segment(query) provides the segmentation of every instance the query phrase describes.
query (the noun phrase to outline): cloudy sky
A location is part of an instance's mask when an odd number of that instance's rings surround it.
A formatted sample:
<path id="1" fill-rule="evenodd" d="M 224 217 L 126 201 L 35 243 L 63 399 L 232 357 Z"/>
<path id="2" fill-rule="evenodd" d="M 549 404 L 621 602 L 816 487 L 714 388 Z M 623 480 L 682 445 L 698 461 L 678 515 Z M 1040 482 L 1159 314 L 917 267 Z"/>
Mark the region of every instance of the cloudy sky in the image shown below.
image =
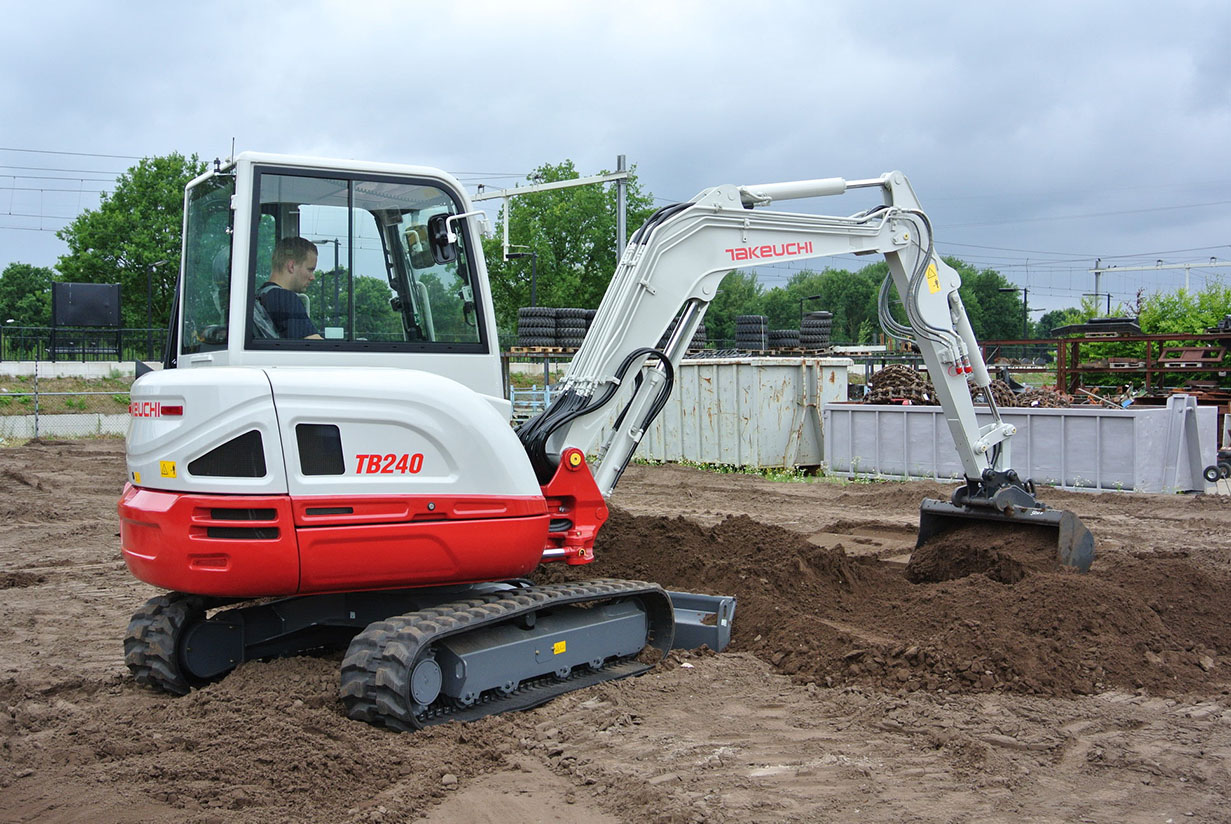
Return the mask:
<path id="1" fill-rule="evenodd" d="M 100 2 L 0 0 L 0 268 L 16 261 L 52 266 L 65 250 L 55 234 L 138 158 L 176 151 L 209 159 L 248 150 L 435 165 L 474 185 L 511 186 L 540 164 L 572 159 L 584 175 L 612 168 L 623 153 L 659 204 L 687 199 L 706 186 L 839 176 L 856 180 L 899 168 L 909 176 L 936 228 L 938 248 L 1026 286 L 1032 308 L 1074 306 L 1092 288 L 1095 259 L 1125 267 L 1218 262 L 1190 272 L 1193 287 L 1230 279 L 1231 201 L 1231 2 L 879 2 L 676 0 L 597 2 L 458 0 L 451 2 Z M 1119 303 L 1137 292 L 1183 286 L 1183 269 L 1106 275 L 1102 285 Z M 845 215 L 865 204 L 827 198 L 819 207 Z M 760 272 L 767 286 L 791 276 L 790 269 Z"/>

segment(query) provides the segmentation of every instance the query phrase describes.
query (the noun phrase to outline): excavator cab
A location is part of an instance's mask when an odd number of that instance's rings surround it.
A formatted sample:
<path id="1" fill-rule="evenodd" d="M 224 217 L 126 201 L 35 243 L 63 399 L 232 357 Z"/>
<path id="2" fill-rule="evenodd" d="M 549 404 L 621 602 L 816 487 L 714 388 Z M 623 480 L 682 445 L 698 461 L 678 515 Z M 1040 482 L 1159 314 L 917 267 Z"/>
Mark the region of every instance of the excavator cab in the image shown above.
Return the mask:
<path id="1" fill-rule="evenodd" d="M 321 164 L 281 156 L 244 154 L 229 166 L 216 168 L 188 185 L 185 202 L 185 235 L 180 297 L 165 367 L 238 365 L 393 366 L 443 373 L 492 398 L 503 396 L 495 324 L 478 235 L 459 183 L 436 170 L 366 164 Z M 319 339 L 288 339 L 276 332 L 264 315 L 260 293 L 270 279 L 274 247 L 281 239 L 301 237 L 316 245 L 316 274 L 298 296 Z"/>

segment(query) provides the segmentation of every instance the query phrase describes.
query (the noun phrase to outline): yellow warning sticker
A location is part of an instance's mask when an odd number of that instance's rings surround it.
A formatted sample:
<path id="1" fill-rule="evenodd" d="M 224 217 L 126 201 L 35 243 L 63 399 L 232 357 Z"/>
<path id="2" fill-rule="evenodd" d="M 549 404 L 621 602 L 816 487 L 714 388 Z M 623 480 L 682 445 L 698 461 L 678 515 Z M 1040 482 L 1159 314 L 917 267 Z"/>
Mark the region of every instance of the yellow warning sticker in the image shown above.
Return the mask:
<path id="1" fill-rule="evenodd" d="M 560 640 L 562 641 L 555 642 L 553 646 L 553 654 L 556 655 L 566 652 L 566 641 Z"/>
<path id="2" fill-rule="evenodd" d="M 160 473 L 163 478 L 176 478 L 176 463 L 173 461 L 160 461 Z"/>
<path id="3" fill-rule="evenodd" d="M 141 477 L 139 472 L 133 471 L 133 479 L 135 484 L 140 485 L 141 481 Z"/>
<path id="4" fill-rule="evenodd" d="M 930 293 L 934 294 L 940 291 L 941 287 L 938 275 L 938 270 L 934 263 L 930 263 L 926 271 L 926 276 L 928 283 Z"/>

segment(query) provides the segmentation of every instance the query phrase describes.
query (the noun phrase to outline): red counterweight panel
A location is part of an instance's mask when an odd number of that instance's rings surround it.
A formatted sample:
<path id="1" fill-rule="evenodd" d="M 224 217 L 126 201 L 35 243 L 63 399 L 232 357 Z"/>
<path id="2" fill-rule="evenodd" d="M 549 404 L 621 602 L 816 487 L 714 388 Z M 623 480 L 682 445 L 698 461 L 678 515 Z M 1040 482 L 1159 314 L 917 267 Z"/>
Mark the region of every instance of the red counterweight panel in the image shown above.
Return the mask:
<path id="1" fill-rule="evenodd" d="M 396 588 L 507 579 L 525 576 L 539 564 L 547 538 L 549 515 L 513 518 L 442 520 L 306 528 L 298 530 L 302 564 L 301 593 L 308 593 L 355 589 Z"/>
<path id="2" fill-rule="evenodd" d="M 119 507 L 122 554 L 132 574 L 140 580 L 165 589 L 204 595 L 253 597 L 295 594 L 299 587 L 299 556 L 290 500 L 287 496 L 219 495 L 194 495 L 139 488 L 127 483 Z"/>

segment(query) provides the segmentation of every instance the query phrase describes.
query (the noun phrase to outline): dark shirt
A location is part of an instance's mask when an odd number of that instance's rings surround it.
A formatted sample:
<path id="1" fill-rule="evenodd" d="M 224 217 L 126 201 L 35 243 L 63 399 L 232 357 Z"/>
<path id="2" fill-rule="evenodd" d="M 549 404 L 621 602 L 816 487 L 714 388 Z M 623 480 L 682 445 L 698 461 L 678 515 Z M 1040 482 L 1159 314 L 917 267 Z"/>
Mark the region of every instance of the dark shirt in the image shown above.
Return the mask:
<path id="1" fill-rule="evenodd" d="M 280 337 L 292 339 L 302 339 L 318 333 L 316 328 L 308 316 L 303 302 L 296 293 L 276 285 L 268 285 L 260 290 L 259 296 Z"/>

